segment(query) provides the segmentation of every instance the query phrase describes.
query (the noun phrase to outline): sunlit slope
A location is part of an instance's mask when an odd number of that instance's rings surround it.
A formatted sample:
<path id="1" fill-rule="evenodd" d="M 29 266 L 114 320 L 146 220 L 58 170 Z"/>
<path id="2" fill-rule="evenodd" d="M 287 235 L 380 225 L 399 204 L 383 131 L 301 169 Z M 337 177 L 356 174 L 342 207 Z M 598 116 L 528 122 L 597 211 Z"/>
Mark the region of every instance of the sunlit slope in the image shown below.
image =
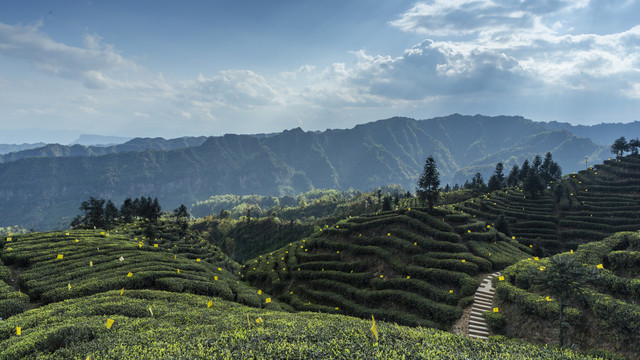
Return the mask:
<path id="1" fill-rule="evenodd" d="M 407 358 L 432 359 L 495 359 L 499 358 L 522 359 L 583 359 L 588 358 L 570 351 L 520 344 L 484 342 L 431 329 L 410 328 L 377 321 L 376 328 L 379 337 L 377 342 L 371 330 L 372 321 L 337 315 L 313 313 L 290 313 L 248 307 L 216 298 L 208 305 L 209 297 L 187 294 L 145 290 L 127 290 L 121 297 L 118 290 L 51 304 L 20 314 L 0 323 L 0 359 L 38 358 L 57 359 L 160 359 L 174 358 L 196 359 L 253 359 L 257 358 L 280 359 L 284 358 L 295 359 L 403 359 Z M 20 336 L 15 332 L 20 327 Z"/>
<path id="2" fill-rule="evenodd" d="M 447 329 L 460 317 L 462 308 L 469 304 L 479 282 L 474 276 L 493 271 L 528 256 L 518 244 L 484 223 L 467 215 L 435 210 L 431 215 L 423 210 L 411 209 L 350 218 L 298 242 L 248 261 L 243 269 L 244 278 L 257 287 L 288 303 L 298 310 L 310 310 L 351 315 L 366 318 L 373 314 L 377 318 L 408 325 L 417 325 Z"/>
<path id="3" fill-rule="evenodd" d="M 571 270 L 579 275 L 573 276 L 571 281 L 579 285 L 564 301 L 566 306 L 565 315 L 568 327 L 566 332 L 569 342 L 583 349 L 600 348 L 622 353 L 631 359 L 637 358 L 637 342 L 640 336 L 640 282 L 640 232 L 622 232 L 609 237 L 604 240 L 582 245 L 575 251 L 557 255 L 553 258 L 564 258 L 565 262 L 573 259 L 577 261 L 576 270 Z M 516 337 L 535 342 L 546 343 L 550 340 L 557 341 L 560 313 L 559 300 L 556 294 L 540 281 L 546 273 L 553 272 L 556 265 L 549 258 L 525 260 L 503 270 L 504 281 L 496 281 L 496 304 L 504 318 L 501 333 L 511 337 Z"/>
<path id="4" fill-rule="evenodd" d="M 530 246 L 541 254 L 555 253 L 570 249 L 576 249 L 579 244 L 600 240 L 616 232 L 623 231 L 632 231 L 640 229 L 640 158 L 636 156 L 628 156 L 618 160 L 609 160 L 601 164 L 574 174 L 568 174 L 562 179 L 560 189 L 555 184 L 535 200 L 518 188 L 495 192 L 457 204 L 453 208 L 489 222 L 495 222 L 501 213 L 509 221 L 511 234 L 522 244 Z"/>
<path id="5" fill-rule="evenodd" d="M 213 248 L 207 251 L 198 239 L 157 239 L 152 240 L 137 236 L 128 230 L 121 233 L 96 230 L 72 230 L 67 232 L 34 233 L 12 237 L 11 241 L 4 241 L 1 258 L 5 265 L 15 269 L 19 289 L 30 297 L 32 302 L 47 303 L 90 295 L 109 290 L 154 289 L 214 296 L 255 306 L 263 306 L 265 297 L 258 296 L 257 291 L 238 280 L 238 265 Z"/>

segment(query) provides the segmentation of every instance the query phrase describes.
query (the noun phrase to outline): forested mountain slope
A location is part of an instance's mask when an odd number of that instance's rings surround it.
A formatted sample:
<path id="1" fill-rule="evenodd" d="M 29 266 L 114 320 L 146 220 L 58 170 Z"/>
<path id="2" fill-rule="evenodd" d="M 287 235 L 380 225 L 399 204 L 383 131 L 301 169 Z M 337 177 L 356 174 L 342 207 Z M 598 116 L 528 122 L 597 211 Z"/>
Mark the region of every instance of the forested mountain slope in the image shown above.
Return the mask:
<path id="1" fill-rule="evenodd" d="M 216 194 L 260 194 L 271 195 L 294 194 L 315 188 L 356 189 L 364 190 L 395 182 L 409 189 L 413 188 L 427 156 L 434 155 L 444 183 L 450 181 L 455 173 L 500 151 L 503 155 L 494 158 L 505 161 L 524 156 L 540 149 L 540 153 L 562 148 L 562 144 L 576 138 L 567 132 L 558 132 L 547 136 L 548 130 L 538 123 L 519 117 L 455 116 L 419 121 L 406 118 L 394 118 L 357 126 L 352 129 L 326 131 L 318 134 L 295 129 L 270 136 L 230 135 L 209 138 L 200 145 L 165 151 L 119 152 L 101 156 L 55 157 L 25 158 L 0 165 L 0 225 L 20 225 L 39 229 L 65 226 L 75 213 L 77 204 L 91 196 L 104 197 L 119 202 L 128 196 L 157 196 L 162 203 L 173 209 L 181 203 L 190 204 Z M 585 140 L 579 151 L 554 153 L 554 157 L 566 171 L 580 167 L 585 156 L 597 157 L 604 148 Z M 524 146 L 532 134 L 543 134 L 546 139 L 543 147 Z M 507 149 L 520 146 L 525 148 L 512 154 Z"/>

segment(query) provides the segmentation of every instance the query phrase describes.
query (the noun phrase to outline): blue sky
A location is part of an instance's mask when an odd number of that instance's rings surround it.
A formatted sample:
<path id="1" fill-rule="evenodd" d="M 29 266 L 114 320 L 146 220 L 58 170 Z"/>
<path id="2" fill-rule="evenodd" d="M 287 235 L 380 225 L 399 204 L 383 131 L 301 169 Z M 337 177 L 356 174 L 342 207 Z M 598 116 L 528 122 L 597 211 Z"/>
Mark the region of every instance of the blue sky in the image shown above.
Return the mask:
<path id="1" fill-rule="evenodd" d="M 189 135 L 274 132 L 299 126 L 308 131 L 351 127 L 357 124 L 394 116 L 407 116 L 420 119 L 451 114 L 521 115 L 534 120 L 554 120 L 584 124 L 640 120 L 640 5 L 638 1 L 540 0 L 447 0 L 411 1 L 360 0 L 352 1 L 220 1 L 0 1 L 0 142 L 45 141 L 71 142 L 80 133 L 126 136 L 161 136 L 168 138 Z M 35 129 L 31 137 L 17 136 L 17 129 Z"/>

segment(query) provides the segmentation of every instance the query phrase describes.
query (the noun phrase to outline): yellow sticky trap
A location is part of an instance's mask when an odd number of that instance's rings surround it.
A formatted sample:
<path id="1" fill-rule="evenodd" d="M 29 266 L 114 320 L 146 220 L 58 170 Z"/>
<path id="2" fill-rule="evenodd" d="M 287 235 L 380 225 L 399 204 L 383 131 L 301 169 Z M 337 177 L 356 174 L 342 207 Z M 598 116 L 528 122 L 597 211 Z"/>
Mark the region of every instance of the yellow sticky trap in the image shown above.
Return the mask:
<path id="1" fill-rule="evenodd" d="M 385 276 L 381 275 L 380 274 L 380 278 L 383 278 Z"/>
<path id="2" fill-rule="evenodd" d="M 66 232 L 65 235 L 68 236 L 70 235 L 69 232 Z"/>
<path id="3" fill-rule="evenodd" d="M 108 317 L 106 324 L 107 329 L 111 329 L 112 326 L 114 322 L 114 320 L 113 320 L 109 318 Z"/>
<path id="4" fill-rule="evenodd" d="M 122 288 L 120 292 L 120 296 L 122 296 L 124 291 L 124 288 Z"/>
<path id="5" fill-rule="evenodd" d="M 449 292 L 451 295 L 454 291 L 455 290 L 449 290 Z"/>
<path id="6" fill-rule="evenodd" d="M 270 297 L 265 299 L 265 303 L 271 303 L 271 298 Z"/>
<path id="7" fill-rule="evenodd" d="M 155 316 L 153 314 L 152 308 L 150 306 L 148 309 L 150 313 L 151 316 Z"/>
<path id="8" fill-rule="evenodd" d="M 6 240 L 8 242 L 12 241 L 12 237 L 7 237 Z"/>
<path id="9" fill-rule="evenodd" d="M 58 261 L 59 260 L 63 259 L 63 254 L 58 254 L 57 257 Z"/>
<path id="10" fill-rule="evenodd" d="M 93 266 L 93 262 L 91 260 L 89 263 L 90 268 L 91 267 Z"/>
<path id="11" fill-rule="evenodd" d="M 467 261 L 464 259 L 462 259 L 461 262 L 464 263 Z"/>
<path id="12" fill-rule="evenodd" d="M 387 232 L 387 236 L 390 236 L 392 234 L 388 233 Z"/>
<path id="13" fill-rule="evenodd" d="M 69 282 L 68 284 L 68 288 L 69 292 L 71 290 L 71 286 Z"/>
<path id="14" fill-rule="evenodd" d="M 573 249 L 571 249 L 570 252 L 572 255 L 574 253 Z"/>
<path id="15" fill-rule="evenodd" d="M 105 232 L 100 232 L 100 235 L 105 235 Z"/>
<path id="16" fill-rule="evenodd" d="M 500 312 L 499 311 L 499 308 L 495 307 L 497 308 L 493 308 L 493 312 L 496 313 Z"/>
<path id="17" fill-rule="evenodd" d="M 78 243 L 80 241 L 77 239 L 75 239 L 75 242 Z"/>
<path id="18" fill-rule="evenodd" d="M 406 279 L 410 279 L 410 276 L 407 276 Z"/>
<path id="19" fill-rule="evenodd" d="M 499 278 L 499 281 L 504 281 L 504 276 L 499 276 L 498 280 Z"/>
<path id="20" fill-rule="evenodd" d="M 214 276 L 214 281 L 218 281 L 218 276 Z"/>
<path id="21" fill-rule="evenodd" d="M 154 244 L 154 247 L 157 248 L 158 248 L 158 244 Z"/>
<path id="22" fill-rule="evenodd" d="M 257 293 L 259 294 L 257 295 L 261 295 L 262 293 L 263 292 L 259 289 Z"/>
<path id="23" fill-rule="evenodd" d="M 534 247 L 532 246 L 534 245 L 529 245 L 530 248 Z"/>
<path id="24" fill-rule="evenodd" d="M 138 246 L 139 244 L 139 248 L 141 248 L 143 244 L 142 242 L 139 242 Z"/>
<path id="25" fill-rule="evenodd" d="M 598 264 L 596 267 L 599 269 L 603 269 L 603 264 Z"/>
<path id="26" fill-rule="evenodd" d="M 21 327 L 16 327 L 16 335 L 20 336 L 21 334 Z"/>
<path id="27" fill-rule="evenodd" d="M 257 324 L 262 324 L 264 322 L 262 318 L 260 317 L 259 317 L 255 320 Z"/>
<path id="28" fill-rule="evenodd" d="M 221 269 L 219 266 L 218 271 L 222 271 L 222 267 Z"/>
<path id="29" fill-rule="evenodd" d="M 197 257 L 196 262 L 200 262 L 201 260 L 202 259 L 198 258 Z"/>
<path id="30" fill-rule="evenodd" d="M 408 208 L 408 211 L 412 210 L 410 209 L 412 208 Z"/>
<path id="31" fill-rule="evenodd" d="M 180 274 L 180 269 L 177 269 L 177 273 Z"/>
<path id="32" fill-rule="evenodd" d="M 512 236 L 512 240 L 515 240 L 517 238 L 514 236 Z"/>
<path id="33" fill-rule="evenodd" d="M 488 225 L 485 227 L 490 228 L 490 225 Z"/>
<path id="34" fill-rule="evenodd" d="M 373 334 L 376 339 L 377 342 L 378 340 L 378 334 L 374 316 L 372 314 L 372 323 L 371 330 Z"/>
<path id="35" fill-rule="evenodd" d="M 133 276 L 132 272 L 129 272 L 127 275 L 127 277 L 132 277 Z"/>
<path id="36" fill-rule="evenodd" d="M 209 300 L 207 304 L 207 308 L 210 308 L 211 307 L 213 303 L 212 300 Z"/>
<path id="37" fill-rule="evenodd" d="M 552 299 L 548 296 L 546 296 L 545 300 L 548 301 L 552 301 Z"/>
<path id="38" fill-rule="evenodd" d="M 468 229 L 467 232 L 470 233 L 471 233 L 471 230 Z"/>
<path id="39" fill-rule="evenodd" d="M 539 258 L 538 257 L 534 257 L 534 260 L 539 261 Z"/>
<path id="40" fill-rule="evenodd" d="M 541 266 L 540 269 L 540 271 L 543 271 L 547 268 L 545 266 Z"/>

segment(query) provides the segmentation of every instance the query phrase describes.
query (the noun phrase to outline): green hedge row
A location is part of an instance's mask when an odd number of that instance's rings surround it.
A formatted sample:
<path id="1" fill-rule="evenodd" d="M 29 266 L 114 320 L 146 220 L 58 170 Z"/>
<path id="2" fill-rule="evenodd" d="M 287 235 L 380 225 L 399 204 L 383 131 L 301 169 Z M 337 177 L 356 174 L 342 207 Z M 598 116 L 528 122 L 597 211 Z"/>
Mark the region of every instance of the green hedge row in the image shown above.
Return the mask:
<path id="1" fill-rule="evenodd" d="M 543 297 L 511 285 L 508 281 L 502 281 L 497 283 L 496 290 L 496 295 L 501 299 L 517 305 L 522 310 L 526 313 L 540 317 L 547 320 L 554 321 L 560 318 L 559 304 L 555 301 L 548 301 Z M 565 317 L 568 322 L 574 325 L 580 324 L 582 314 L 580 310 L 572 307 L 565 308 Z"/>

